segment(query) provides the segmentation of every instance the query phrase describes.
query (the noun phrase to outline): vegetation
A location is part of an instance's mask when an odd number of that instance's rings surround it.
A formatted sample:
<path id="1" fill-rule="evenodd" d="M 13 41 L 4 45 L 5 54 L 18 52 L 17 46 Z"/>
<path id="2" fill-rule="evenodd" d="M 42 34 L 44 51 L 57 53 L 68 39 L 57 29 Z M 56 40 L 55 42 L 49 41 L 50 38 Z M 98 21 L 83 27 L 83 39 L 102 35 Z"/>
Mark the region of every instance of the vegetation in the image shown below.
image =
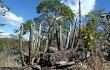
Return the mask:
<path id="1" fill-rule="evenodd" d="M 27 20 L 26 22 L 22 23 L 21 28 L 20 26 L 19 30 L 15 30 L 15 32 L 20 32 L 19 37 L 4 38 L 0 38 L 0 53 L 3 53 L 5 49 L 6 50 L 11 49 L 11 52 L 10 52 L 6 54 L 15 55 L 20 54 L 20 62 L 22 65 L 23 66 L 31 66 L 35 64 L 37 64 L 43 68 L 46 65 L 51 67 L 55 65 L 59 65 L 55 67 L 57 68 L 60 64 L 60 61 L 65 60 L 67 60 L 67 66 L 73 64 L 73 61 L 77 63 L 77 62 L 81 62 L 84 64 L 88 64 L 88 67 L 92 68 L 92 63 L 96 65 L 97 67 L 94 66 L 93 68 L 95 68 L 92 70 L 98 70 L 102 64 L 103 62 L 102 58 L 103 58 L 107 61 L 109 61 L 110 59 L 110 47 L 109 49 L 110 43 L 109 45 L 110 39 L 110 13 L 105 14 L 103 10 L 94 10 L 89 12 L 85 17 L 85 21 L 83 22 L 82 23 L 83 19 L 81 17 L 81 5 L 80 0 L 79 1 L 79 23 L 76 17 L 74 20 L 75 16 L 74 12 L 69 8 L 69 7 L 62 3 L 58 0 L 43 0 L 36 8 L 37 13 L 40 14 L 40 15 L 36 17 L 31 20 Z M 29 33 L 29 41 L 25 41 L 22 36 L 26 34 Z M 58 60 L 59 62 L 59 64 L 55 64 Z M 103 52 L 105 52 L 108 54 L 103 54 Z M 14 50 L 14 53 L 10 53 L 13 52 Z M 47 63 L 51 62 L 50 63 L 50 64 Z M 86 24 L 81 24 L 84 23 Z M 49 49 L 52 48 L 54 49 Z M 98 62 L 100 63 L 96 63 L 97 62 Z M 95 60 L 96 58 L 96 62 Z M 99 64 L 99 68 L 98 65 Z"/>

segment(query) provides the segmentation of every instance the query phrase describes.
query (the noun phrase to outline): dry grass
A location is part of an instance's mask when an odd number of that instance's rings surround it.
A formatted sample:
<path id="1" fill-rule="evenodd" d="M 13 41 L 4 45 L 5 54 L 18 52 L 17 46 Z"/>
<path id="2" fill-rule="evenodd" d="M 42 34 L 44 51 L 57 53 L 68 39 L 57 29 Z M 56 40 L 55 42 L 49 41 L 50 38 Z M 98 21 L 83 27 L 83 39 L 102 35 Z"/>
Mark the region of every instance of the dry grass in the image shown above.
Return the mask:
<path id="1" fill-rule="evenodd" d="M 21 67 L 21 64 L 18 63 L 12 59 L 4 59 L 6 60 L 1 60 L 0 63 L 0 67 Z"/>
<path id="2" fill-rule="evenodd" d="M 13 60 L 14 59 L 8 58 L 6 59 L 0 60 L 0 67 L 21 67 L 21 64 L 20 63 L 16 63 L 18 62 Z"/>
<path id="3" fill-rule="evenodd" d="M 21 67 L 21 64 L 16 61 L 15 62 L 15 58 L 18 58 L 14 56 L 6 55 L 8 54 L 3 52 L 1 53 L 0 54 L 0 67 Z"/>
<path id="4" fill-rule="evenodd" d="M 110 70 L 108 65 L 104 63 L 103 62 L 100 56 L 98 55 L 94 56 L 91 57 L 93 58 L 89 61 L 88 68 L 86 69 L 91 70 Z"/>

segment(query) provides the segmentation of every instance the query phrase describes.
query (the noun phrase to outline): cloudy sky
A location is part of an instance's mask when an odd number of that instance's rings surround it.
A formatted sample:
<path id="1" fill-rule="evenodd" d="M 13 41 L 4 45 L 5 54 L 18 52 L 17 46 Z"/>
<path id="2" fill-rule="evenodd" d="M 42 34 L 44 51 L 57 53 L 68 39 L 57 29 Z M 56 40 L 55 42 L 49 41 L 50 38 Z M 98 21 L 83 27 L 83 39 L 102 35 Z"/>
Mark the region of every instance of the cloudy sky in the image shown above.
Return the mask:
<path id="1" fill-rule="evenodd" d="M 36 12 L 36 6 L 43 0 L 5 0 L 4 4 L 5 4 L 12 10 L 6 13 L 8 15 L 4 16 L 0 16 L 0 24 L 3 23 L 7 24 L 6 26 L 2 27 L 0 27 L 0 32 L 4 32 L 5 33 L 0 33 L 0 36 L 4 37 L 8 37 L 9 35 L 9 34 L 13 33 L 13 29 L 18 29 L 21 24 L 22 23 L 29 19 L 32 19 L 38 15 Z M 105 9 L 105 12 L 109 12 L 110 10 L 110 0 L 81 0 L 82 12 L 82 16 L 85 16 L 89 11 L 94 10 L 101 9 Z M 78 13 L 78 0 L 61 0 L 61 2 L 65 4 L 71 8 L 71 9 L 75 11 L 75 13 Z M 0 11 L 2 10 L 1 8 Z"/>

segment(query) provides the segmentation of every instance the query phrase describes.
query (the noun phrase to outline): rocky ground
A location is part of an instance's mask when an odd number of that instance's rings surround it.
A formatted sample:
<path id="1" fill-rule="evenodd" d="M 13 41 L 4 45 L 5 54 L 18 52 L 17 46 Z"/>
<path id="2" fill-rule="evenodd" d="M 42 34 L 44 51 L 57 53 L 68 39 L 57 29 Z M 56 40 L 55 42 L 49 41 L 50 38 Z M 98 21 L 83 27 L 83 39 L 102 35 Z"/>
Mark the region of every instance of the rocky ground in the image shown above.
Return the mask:
<path id="1" fill-rule="evenodd" d="M 34 59 L 33 64 L 31 65 L 29 65 L 21 67 L 1 67 L 0 70 L 110 70 L 110 54 L 107 52 L 96 53 L 92 54 L 92 52 L 88 50 L 78 50 L 74 52 L 73 50 L 65 50 L 59 51 L 55 49 L 51 48 L 51 49 L 47 51 L 49 52 L 44 53 L 42 52 L 37 55 L 36 56 Z M 27 59 L 26 61 L 28 61 Z"/>

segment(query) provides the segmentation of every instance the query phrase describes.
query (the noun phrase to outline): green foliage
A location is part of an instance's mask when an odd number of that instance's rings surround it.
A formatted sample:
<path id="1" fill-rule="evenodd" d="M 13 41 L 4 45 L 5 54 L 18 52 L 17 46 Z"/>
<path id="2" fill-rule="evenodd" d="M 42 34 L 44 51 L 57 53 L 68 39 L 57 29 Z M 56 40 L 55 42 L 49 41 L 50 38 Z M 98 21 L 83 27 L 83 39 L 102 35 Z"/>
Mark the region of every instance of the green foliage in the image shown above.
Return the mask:
<path id="1" fill-rule="evenodd" d="M 42 24 L 42 35 L 48 36 L 49 38 L 49 46 L 53 46 L 51 45 L 55 46 L 59 46 L 58 45 L 58 42 L 57 42 L 59 39 L 56 39 L 61 37 L 59 37 L 60 29 L 60 25 L 62 28 L 62 35 L 65 36 L 66 36 L 68 31 L 69 31 L 69 27 L 70 23 L 72 25 L 75 15 L 71 9 L 67 6 L 64 4 L 59 1 L 61 0 L 43 0 L 36 8 L 37 13 L 38 13 L 41 15 L 33 20 L 35 20 L 39 23 Z M 57 45 L 55 43 L 55 42 L 57 43 Z M 56 42 L 55 40 L 56 40 L 57 40 Z"/>
<path id="2" fill-rule="evenodd" d="M 73 19 L 74 19 L 74 17 L 75 15 L 69 7 L 62 3 L 58 0 L 45 0 L 39 4 L 37 8 L 37 13 L 43 13 L 45 16 L 46 14 L 45 13 L 50 14 L 48 13 L 53 14 L 56 16 L 56 15 L 65 16 L 66 20 L 70 19 L 68 20 Z M 68 13 L 68 14 L 67 15 L 67 13 Z"/>
<path id="3" fill-rule="evenodd" d="M 23 35 L 30 31 L 31 25 L 31 24 L 35 24 L 35 29 L 39 28 L 38 27 L 38 25 L 37 23 L 36 25 L 33 20 L 27 20 L 26 22 L 22 23 L 22 24 L 24 28 Z M 14 30 L 14 33 L 18 33 L 21 29 L 21 26 L 19 30 L 17 29 Z"/>
<path id="4" fill-rule="evenodd" d="M 62 21 L 61 20 L 62 18 L 64 24 L 65 23 L 72 22 L 74 18 L 75 14 L 73 12 L 69 7 L 62 3 L 58 0 L 46 0 L 42 1 L 36 8 L 38 14 L 39 13 L 42 15 L 39 17 L 42 17 L 42 21 L 40 21 L 46 23 L 46 21 L 49 26 L 55 23 L 59 23 L 61 26 Z M 61 18 L 59 19 L 57 21 L 57 18 Z"/>
<path id="5" fill-rule="evenodd" d="M 90 12 L 86 15 L 86 22 L 87 24 L 83 26 L 85 27 L 83 27 L 81 32 L 83 33 L 81 34 L 84 41 L 84 45 L 85 47 L 89 47 L 93 48 L 94 44 L 94 42 L 102 37 L 103 36 L 98 33 L 98 31 L 99 33 L 101 29 L 104 33 L 104 29 L 106 32 L 108 28 L 105 27 L 109 27 L 107 25 L 107 21 L 105 17 L 105 15 L 103 11 L 104 10 L 94 10 Z"/>
<path id="6" fill-rule="evenodd" d="M 0 11 L 0 15 L 5 16 L 6 15 L 6 11 L 7 12 L 10 10 L 9 7 L 5 5 L 3 0 L 0 0 L 0 6 L 1 10 Z M 0 26 L 3 26 L 7 24 L 1 24 L 0 22 Z M 2 9 L 5 8 L 7 9 Z"/>
<path id="7" fill-rule="evenodd" d="M 12 51 L 13 53 L 14 51 L 18 53 L 19 50 L 18 48 L 19 45 L 18 45 L 18 38 L 0 38 L 0 52 L 3 52 L 3 51 Z M 26 41 L 23 41 L 23 51 L 26 51 L 27 50 L 26 48 L 28 44 Z M 10 50 L 10 49 L 13 49 L 13 50 Z M 13 48 L 14 48 L 14 49 Z M 11 53 L 10 54 L 11 54 Z"/>
<path id="8" fill-rule="evenodd" d="M 7 24 L 0 24 L 0 26 L 5 26 Z"/>
<path id="9" fill-rule="evenodd" d="M 102 16 L 102 10 L 97 10 L 99 11 L 92 11 L 87 14 L 89 15 L 86 15 L 86 22 L 87 24 L 83 26 L 82 31 L 81 29 L 81 34 L 83 39 L 84 45 L 84 47 L 89 48 L 93 48 L 94 46 L 95 39 L 96 41 L 99 37 L 99 34 L 98 36 L 96 32 L 98 31 L 98 26 L 96 25 L 99 25 L 100 20 L 99 22 L 100 18 L 101 14 Z"/>
<path id="10" fill-rule="evenodd" d="M 0 15 L 5 16 L 6 14 L 6 12 L 10 11 L 9 7 L 8 6 L 4 4 L 4 0 L 0 0 L 0 6 L 1 10 L 0 11 Z M 5 9 L 4 10 L 4 8 L 5 8 Z"/>
<path id="11" fill-rule="evenodd" d="M 89 24 L 86 24 L 83 28 L 81 32 L 84 44 L 84 47 L 89 48 L 93 48 L 95 39 L 96 39 L 95 34 L 94 27 L 95 29 L 95 24 L 87 23 Z"/>
<path id="12" fill-rule="evenodd" d="M 101 27 L 102 25 L 103 31 L 104 29 L 106 33 L 110 33 L 110 12 L 105 14 L 104 14 L 100 16 L 101 20 L 100 23 L 101 21 Z"/>
<path id="13" fill-rule="evenodd" d="M 105 17 L 106 15 L 103 10 L 94 10 L 90 12 L 89 11 L 88 15 L 86 15 L 87 22 L 86 20 L 87 23 L 88 21 L 92 23 L 95 23 L 98 29 L 103 28 L 100 30 L 103 30 L 108 31 L 108 27 L 109 29 L 107 19 Z"/>
<path id="14" fill-rule="evenodd" d="M 23 34 L 25 34 L 30 31 L 31 25 L 32 24 L 33 24 L 32 20 L 27 20 L 27 21 L 23 23 L 24 30 Z M 20 29 L 21 29 L 21 28 L 20 27 Z"/>
<path id="15" fill-rule="evenodd" d="M 0 24 L 0 28 L 2 25 L 2 27 L 6 25 L 7 24 Z M 0 32 L 0 33 L 4 33 L 2 32 Z"/>
<path id="16" fill-rule="evenodd" d="M 86 15 L 87 21 L 86 22 L 90 21 L 88 22 L 96 24 L 96 29 L 104 31 L 102 32 L 106 34 L 103 34 L 103 37 L 107 38 L 105 37 L 109 36 L 110 30 L 110 20 L 109 16 L 110 18 L 110 13 L 104 13 L 104 11 L 102 10 L 94 10 L 90 12 L 88 13 L 90 14 Z M 98 39 L 100 35 L 98 33 L 97 37 Z M 96 31 L 96 30 L 95 29 L 95 31 Z"/>

